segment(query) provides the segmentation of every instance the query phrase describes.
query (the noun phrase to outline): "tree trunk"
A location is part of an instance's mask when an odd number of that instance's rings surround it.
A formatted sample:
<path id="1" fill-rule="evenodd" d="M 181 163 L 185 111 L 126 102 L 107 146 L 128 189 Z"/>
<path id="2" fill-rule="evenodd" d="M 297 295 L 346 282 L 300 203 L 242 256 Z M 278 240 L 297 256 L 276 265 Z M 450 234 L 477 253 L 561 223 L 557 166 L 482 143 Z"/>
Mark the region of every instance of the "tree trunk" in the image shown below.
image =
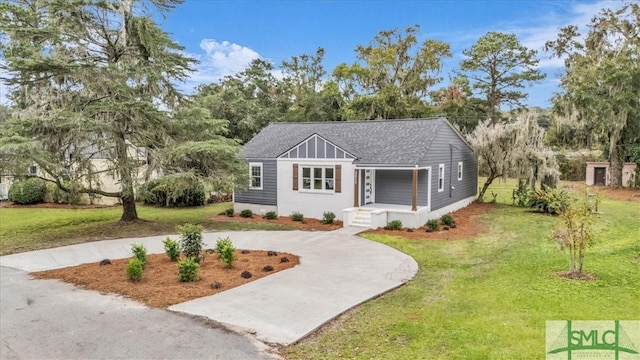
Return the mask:
<path id="1" fill-rule="evenodd" d="M 129 193 L 128 195 L 124 195 L 121 197 L 123 209 L 123 212 L 120 221 L 123 222 L 129 222 L 134 221 L 138 219 L 135 200 L 133 193 Z"/>
<path id="2" fill-rule="evenodd" d="M 610 188 L 616 189 L 622 186 L 622 177 L 623 159 L 624 155 L 621 147 L 617 146 L 620 139 L 620 130 L 617 129 L 612 131 L 610 135 L 609 160 L 610 168 Z"/>
<path id="3" fill-rule="evenodd" d="M 137 220 L 138 218 L 136 209 L 134 187 L 133 169 L 135 165 L 129 158 L 128 152 L 129 148 L 123 134 L 116 142 L 115 144 L 118 163 L 118 174 L 120 175 L 121 197 L 123 208 L 123 213 L 120 221 L 128 222 Z"/>
<path id="4" fill-rule="evenodd" d="M 478 201 L 482 202 L 486 191 L 491 184 L 493 180 L 498 177 L 498 176 L 492 173 L 491 173 L 485 182 L 478 196 Z"/>

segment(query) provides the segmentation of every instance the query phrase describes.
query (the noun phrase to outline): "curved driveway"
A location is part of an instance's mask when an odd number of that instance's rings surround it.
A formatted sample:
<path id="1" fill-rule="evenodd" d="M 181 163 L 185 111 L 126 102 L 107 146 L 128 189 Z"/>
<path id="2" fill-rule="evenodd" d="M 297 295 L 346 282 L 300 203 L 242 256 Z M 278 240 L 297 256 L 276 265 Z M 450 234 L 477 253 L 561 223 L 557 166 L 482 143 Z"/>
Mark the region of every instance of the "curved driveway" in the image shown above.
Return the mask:
<path id="1" fill-rule="evenodd" d="M 0 327 L 1 346 L 0 358 L 23 357 L 98 357 L 121 358 L 127 357 L 238 358 L 265 356 L 262 346 L 255 339 L 270 345 L 293 343 L 352 307 L 401 285 L 415 276 L 419 267 L 411 257 L 388 246 L 354 236 L 361 228 L 346 228 L 330 232 L 272 231 L 213 232 L 203 234 L 205 242 L 211 248 L 219 237 L 229 236 L 236 248 L 271 250 L 295 254 L 301 257 L 301 264 L 293 268 L 218 294 L 175 305 L 168 309 L 174 312 L 151 309 L 114 295 L 103 295 L 51 280 L 30 280 L 24 272 L 60 268 L 103 259 L 129 257 L 132 243 L 143 243 L 150 253 L 163 253 L 162 236 L 94 242 L 0 257 L 2 301 Z M 140 335 L 139 342 L 147 335 L 158 353 L 131 353 L 125 351 L 127 347 L 136 345 L 131 331 Z M 50 342 L 53 350 L 57 344 L 65 344 L 67 353 L 44 352 Z M 253 336 L 241 337 L 212 326 L 217 322 L 234 331 Z M 44 306 L 39 316 L 24 317 L 37 306 Z M 79 337 L 91 346 L 66 344 Z M 76 320 L 76 312 L 87 311 L 91 316 Z M 191 314 L 197 319 L 211 319 L 215 322 L 193 321 Z M 177 329 L 200 334 L 188 336 Z M 58 332 L 48 336 L 44 335 L 45 330 Z M 87 347 L 96 350 L 87 352 Z M 41 350 L 34 349 L 36 343 Z"/>

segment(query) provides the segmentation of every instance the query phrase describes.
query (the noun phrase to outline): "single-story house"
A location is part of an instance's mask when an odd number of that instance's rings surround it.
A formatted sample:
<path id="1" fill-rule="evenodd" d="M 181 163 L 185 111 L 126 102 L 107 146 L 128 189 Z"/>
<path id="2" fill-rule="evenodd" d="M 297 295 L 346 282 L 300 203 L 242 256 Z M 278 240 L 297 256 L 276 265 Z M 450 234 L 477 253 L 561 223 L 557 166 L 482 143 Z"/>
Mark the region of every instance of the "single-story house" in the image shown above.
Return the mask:
<path id="1" fill-rule="evenodd" d="M 385 226 L 392 220 L 400 220 L 405 227 L 415 228 L 424 225 L 426 221 L 461 208 L 473 202 L 476 198 L 478 162 L 476 156 L 461 134 L 444 118 L 332 122 L 271 123 L 245 145 L 241 153 L 249 164 L 250 186 L 246 191 L 239 191 L 234 194 L 234 210 L 250 209 L 258 215 L 274 210 L 280 217 L 300 213 L 309 218 L 322 219 L 324 212 L 333 212 L 346 226 L 356 225 L 374 228 Z"/>
<path id="2" fill-rule="evenodd" d="M 586 185 L 597 186 L 610 186 L 610 164 L 607 162 L 586 162 Z M 622 175 L 622 186 L 626 187 L 635 180 L 635 173 L 637 164 L 632 162 L 627 162 L 623 164 Z"/>

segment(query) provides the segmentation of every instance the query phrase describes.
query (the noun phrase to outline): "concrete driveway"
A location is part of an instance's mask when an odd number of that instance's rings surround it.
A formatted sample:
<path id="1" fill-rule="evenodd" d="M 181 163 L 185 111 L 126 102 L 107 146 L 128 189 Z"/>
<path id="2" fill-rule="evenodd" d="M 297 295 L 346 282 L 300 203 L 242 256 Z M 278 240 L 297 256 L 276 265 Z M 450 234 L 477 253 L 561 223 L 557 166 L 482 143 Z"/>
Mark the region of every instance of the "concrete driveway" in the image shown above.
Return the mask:
<path id="1" fill-rule="evenodd" d="M 264 345 L 287 345 L 295 342 L 352 307 L 401 285 L 415 276 L 419 267 L 413 258 L 390 247 L 355 236 L 360 228 L 346 228 L 330 232 L 270 231 L 217 232 L 203 234 L 206 245 L 213 246 L 217 238 L 229 236 L 237 248 L 271 250 L 295 254 L 301 256 L 301 264 L 293 268 L 218 294 L 175 305 L 167 311 L 149 308 L 117 296 L 82 290 L 61 282 L 48 280 L 31 280 L 25 272 L 60 268 L 103 259 L 129 257 L 131 243 L 144 243 L 150 253 L 163 253 L 162 240 L 167 236 L 101 241 L 0 257 L 2 300 L 0 326 L 2 344 L 0 358 L 11 355 L 21 358 L 43 357 L 104 358 L 138 357 L 151 358 L 265 358 Z M 214 324 L 220 324 L 247 337 L 231 333 Z"/>

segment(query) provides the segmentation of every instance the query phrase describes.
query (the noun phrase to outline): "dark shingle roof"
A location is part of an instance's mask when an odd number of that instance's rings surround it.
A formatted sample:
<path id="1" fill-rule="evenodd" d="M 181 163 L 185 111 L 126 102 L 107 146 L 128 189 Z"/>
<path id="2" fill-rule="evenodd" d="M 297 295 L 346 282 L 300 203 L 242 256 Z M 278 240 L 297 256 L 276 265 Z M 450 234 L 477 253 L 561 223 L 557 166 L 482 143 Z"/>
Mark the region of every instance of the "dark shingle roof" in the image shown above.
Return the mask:
<path id="1" fill-rule="evenodd" d="M 355 163 L 377 165 L 419 165 L 431 143 L 441 129 L 449 126 L 445 118 L 391 120 L 328 122 L 287 123 L 271 123 L 245 145 L 241 155 L 247 158 L 276 158 L 314 134 L 322 137 L 357 157 Z"/>

